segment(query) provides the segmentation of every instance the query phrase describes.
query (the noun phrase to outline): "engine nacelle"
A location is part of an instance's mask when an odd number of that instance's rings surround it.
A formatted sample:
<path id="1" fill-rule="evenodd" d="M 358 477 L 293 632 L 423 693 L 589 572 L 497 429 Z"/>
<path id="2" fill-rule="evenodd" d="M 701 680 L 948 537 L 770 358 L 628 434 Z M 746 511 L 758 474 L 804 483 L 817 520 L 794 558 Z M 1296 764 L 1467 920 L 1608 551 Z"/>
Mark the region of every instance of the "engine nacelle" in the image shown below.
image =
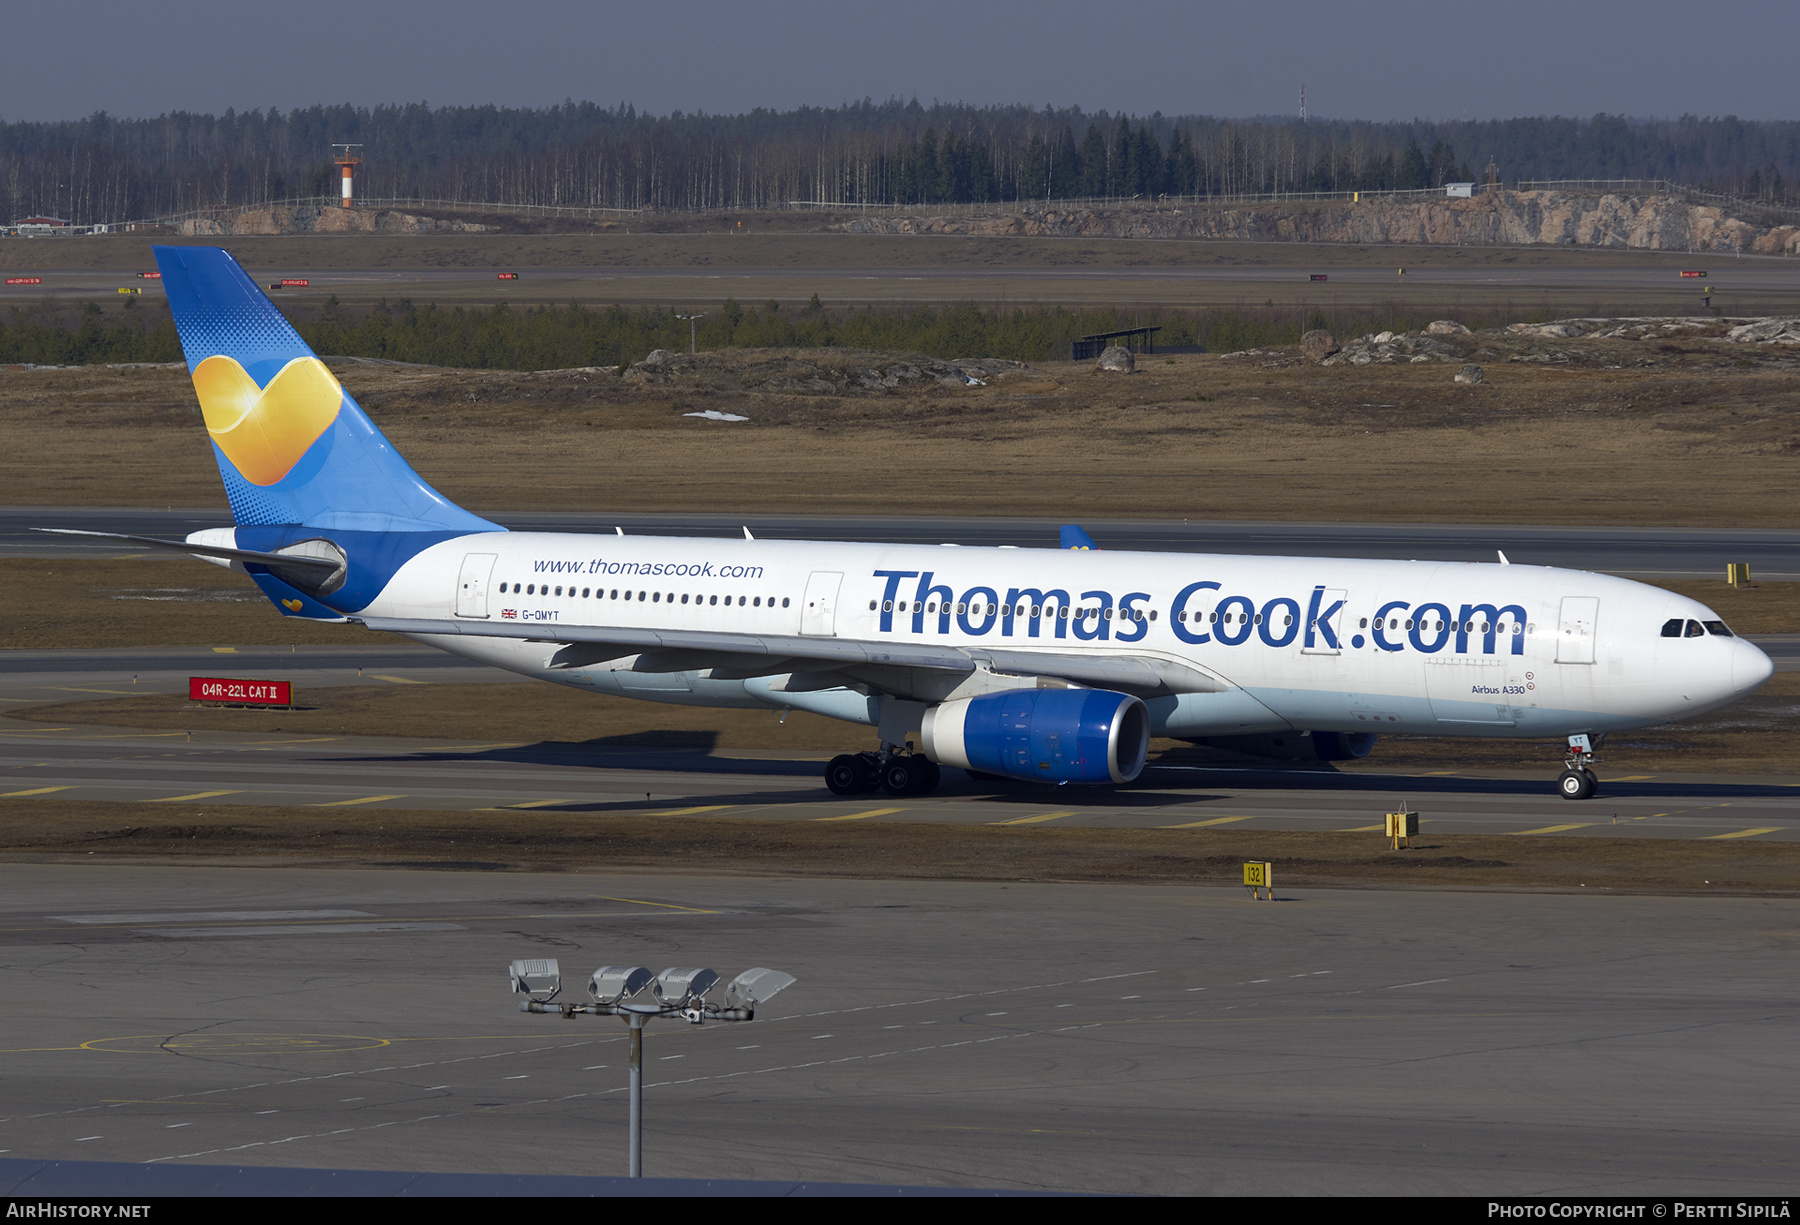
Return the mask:
<path id="1" fill-rule="evenodd" d="M 1313 731 L 1309 732 L 1285 732 L 1230 736 L 1196 738 L 1191 742 L 1207 747 L 1251 756 L 1290 761 L 1336 761 L 1361 759 L 1371 753 L 1378 736 L 1371 732 L 1347 732 Z"/>
<path id="2" fill-rule="evenodd" d="M 939 763 L 1020 780 L 1104 784 L 1130 782 L 1142 771 L 1148 752 L 1150 717 L 1144 703 L 1134 696 L 1112 691 L 1084 689 L 1021 689 L 938 704 L 924 712 L 921 744 L 927 756 Z"/>

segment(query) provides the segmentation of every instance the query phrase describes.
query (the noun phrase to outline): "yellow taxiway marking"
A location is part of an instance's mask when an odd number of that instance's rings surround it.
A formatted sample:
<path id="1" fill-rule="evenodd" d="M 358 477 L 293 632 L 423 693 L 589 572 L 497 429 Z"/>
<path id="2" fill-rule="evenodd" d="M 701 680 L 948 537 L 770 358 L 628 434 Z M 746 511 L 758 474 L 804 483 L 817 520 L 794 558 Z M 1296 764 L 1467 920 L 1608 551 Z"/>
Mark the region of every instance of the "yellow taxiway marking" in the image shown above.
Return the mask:
<path id="1" fill-rule="evenodd" d="M 860 820 L 884 815 L 888 815 L 904 811 L 900 808 L 883 808 L 854 814 L 816 818 L 812 820 L 823 822 L 835 822 Z"/>
<path id="2" fill-rule="evenodd" d="M 714 805 L 712 806 L 701 806 L 670 810 L 661 810 L 644 814 L 652 816 L 667 816 L 686 815 L 723 810 L 732 807 L 731 805 Z"/>
<path id="3" fill-rule="evenodd" d="M 247 743 L 253 746 L 268 745 L 283 745 L 327 742 L 336 740 L 342 737 L 329 737 L 282 739 Z"/>
<path id="4" fill-rule="evenodd" d="M 60 691 L 132 696 L 144 694 L 144 689 L 130 690 L 117 690 L 86 687 L 56 686 L 50 688 Z"/>
<path id="5" fill-rule="evenodd" d="M 1353 827 L 1335 831 L 1336 832 L 1386 832 L 1386 824 L 1376 824 L 1359 827 Z"/>
<path id="6" fill-rule="evenodd" d="M 1006 826 L 1039 823 L 1051 821 L 1076 814 L 1076 810 L 1063 810 L 1043 814 L 1018 818 L 999 822 L 994 822 L 989 824 Z"/>
<path id="7" fill-rule="evenodd" d="M 573 799 L 556 798 L 522 802 L 518 803 L 498 806 L 499 809 L 531 809 L 561 804 L 579 802 Z"/>
<path id="8" fill-rule="evenodd" d="M 1228 816 L 1195 822 L 1162 827 L 1170 829 L 1190 829 L 1221 825 L 1245 820 L 1254 819 L 1253 816 Z"/>
<path id="9" fill-rule="evenodd" d="M 1614 782 L 1633 781 L 1642 781 L 1652 779 L 1655 775 L 1631 775 L 1602 779 L 1601 781 L 1610 783 Z"/>
<path id="10" fill-rule="evenodd" d="M 1731 839 L 1755 836 L 1782 831 L 1785 827 L 1758 827 L 1718 835 L 1708 836 L 1707 840 Z"/>
<path id="11" fill-rule="evenodd" d="M 379 674 L 370 674 L 371 678 L 398 684 L 410 684 L 423 685 L 431 683 L 429 682 L 411 679 L 393 675 Z"/>
<path id="12" fill-rule="evenodd" d="M 233 790 L 218 790 L 173 797 L 164 797 L 146 802 L 178 802 L 198 800 L 233 794 L 241 794 L 241 791 Z"/>
<path id="13" fill-rule="evenodd" d="M 64 790 L 73 789 L 73 785 L 54 786 L 4 793 L 0 798 L 9 798 L 44 794 Z"/>
<path id="14" fill-rule="evenodd" d="M 228 647 L 214 647 L 210 649 L 215 653 L 238 653 L 236 648 Z"/>
<path id="15" fill-rule="evenodd" d="M 1589 827 L 1595 823 L 1571 823 L 1550 826 L 1526 831 L 1514 831 L 1515 836 L 1547 834 Z"/>
<path id="16" fill-rule="evenodd" d="M 310 805 L 323 807 L 330 806 L 352 806 L 378 802 L 404 797 L 398 793 L 393 795 L 377 795 L 339 801 L 328 802 Z"/>
<path id="17" fill-rule="evenodd" d="M 602 900 L 606 900 L 681 911 L 690 913 L 705 914 L 714 914 L 719 912 L 707 909 L 689 907 L 680 905 L 604 895 L 592 895 Z"/>

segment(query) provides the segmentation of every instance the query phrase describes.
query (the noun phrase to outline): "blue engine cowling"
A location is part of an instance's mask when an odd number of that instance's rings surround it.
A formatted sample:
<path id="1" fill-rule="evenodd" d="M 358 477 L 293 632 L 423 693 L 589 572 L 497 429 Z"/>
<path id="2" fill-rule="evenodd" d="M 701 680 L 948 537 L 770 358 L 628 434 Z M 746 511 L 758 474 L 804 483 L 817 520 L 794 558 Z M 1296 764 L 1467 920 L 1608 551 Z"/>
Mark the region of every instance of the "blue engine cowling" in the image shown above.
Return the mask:
<path id="1" fill-rule="evenodd" d="M 1113 691 L 1081 689 L 1022 689 L 939 704 L 925 711 L 921 740 L 926 755 L 936 762 L 1020 780 L 1105 784 L 1131 782 L 1141 772 L 1147 756 L 1151 719 L 1143 701 L 1133 696 Z"/>

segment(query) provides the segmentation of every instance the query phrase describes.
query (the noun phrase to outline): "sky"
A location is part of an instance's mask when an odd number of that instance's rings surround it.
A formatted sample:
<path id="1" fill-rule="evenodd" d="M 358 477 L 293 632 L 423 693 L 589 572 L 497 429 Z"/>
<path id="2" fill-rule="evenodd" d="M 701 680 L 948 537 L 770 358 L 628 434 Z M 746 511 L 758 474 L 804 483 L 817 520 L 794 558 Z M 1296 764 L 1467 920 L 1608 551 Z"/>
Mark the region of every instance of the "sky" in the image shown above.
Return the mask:
<path id="1" fill-rule="evenodd" d="M 622 4 L 568 0 L 313 1 L 298 7 L 182 0 L 163 5 L 86 0 L 78 6 L 7 21 L 0 121 L 73 119 L 102 110 L 121 117 L 309 106 L 318 103 L 543 106 L 569 99 L 633 104 L 641 111 L 731 113 L 896 97 L 987 104 L 1078 105 L 1090 111 L 1238 116 L 1295 114 L 1303 83 L 1311 116 L 1346 119 L 1483 119 L 1535 115 L 1736 116 L 1752 119 L 1800 119 L 1793 72 L 1800 8 L 1796 0 L 1634 0 L 1524 0 L 1481 6 L 1407 0 L 1365 5 L 1338 0 L 1101 3 L 914 0 L 909 4 L 798 0 L 757 5 L 709 0 Z"/>

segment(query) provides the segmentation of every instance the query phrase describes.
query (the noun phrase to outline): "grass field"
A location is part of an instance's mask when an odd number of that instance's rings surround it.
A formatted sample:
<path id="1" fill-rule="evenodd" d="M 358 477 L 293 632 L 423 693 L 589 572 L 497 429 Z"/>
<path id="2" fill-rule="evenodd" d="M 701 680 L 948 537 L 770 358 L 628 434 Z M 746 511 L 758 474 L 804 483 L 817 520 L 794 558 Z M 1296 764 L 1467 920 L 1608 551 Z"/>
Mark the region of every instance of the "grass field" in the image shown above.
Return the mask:
<path id="1" fill-rule="evenodd" d="M 340 377 L 416 468 L 451 498 L 472 509 L 954 514 L 1264 520 L 1786 526 L 1800 524 L 1800 435 L 1790 408 L 1796 362 L 1787 352 L 1702 341 L 1555 343 L 1483 332 L 1465 344 L 1488 378 L 1478 387 L 1453 384 L 1454 364 L 1311 367 L 1289 351 L 1239 357 L 1208 354 L 1145 358 L 1134 376 L 1097 375 L 1086 363 L 1048 362 L 988 386 L 816 394 L 751 384 L 746 371 L 772 360 L 842 364 L 856 355 L 731 351 L 705 358 L 701 371 L 660 382 L 622 379 L 609 368 L 519 373 L 337 363 Z M 186 373 L 178 367 L 0 371 L 0 399 L 9 445 L 0 457 L 0 497 L 10 504 L 223 506 L 223 494 Z M 710 407 L 750 418 L 733 424 L 683 416 Z"/>

